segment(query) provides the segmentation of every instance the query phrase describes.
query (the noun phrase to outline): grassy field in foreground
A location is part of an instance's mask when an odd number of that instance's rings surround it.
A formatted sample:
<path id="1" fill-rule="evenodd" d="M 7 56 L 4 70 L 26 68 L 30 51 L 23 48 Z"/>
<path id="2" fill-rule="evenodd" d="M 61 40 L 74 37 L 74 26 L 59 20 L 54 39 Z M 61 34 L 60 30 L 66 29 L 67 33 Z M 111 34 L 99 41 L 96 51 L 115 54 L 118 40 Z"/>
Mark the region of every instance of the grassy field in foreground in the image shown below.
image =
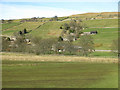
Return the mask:
<path id="1" fill-rule="evenodd" d="M 31 61 L 17 61 L 3 60 L 3 65 L 2 67 L 3 71 L 2 76 L 3 74 L 3 83 L 2 81 L 3 88 L 117 88 L 118 86 L 118 75 L 117 70 L 118 72 L 117 64 L 108 64 L 92 63 L 74 62 L 49 62 Z"/>

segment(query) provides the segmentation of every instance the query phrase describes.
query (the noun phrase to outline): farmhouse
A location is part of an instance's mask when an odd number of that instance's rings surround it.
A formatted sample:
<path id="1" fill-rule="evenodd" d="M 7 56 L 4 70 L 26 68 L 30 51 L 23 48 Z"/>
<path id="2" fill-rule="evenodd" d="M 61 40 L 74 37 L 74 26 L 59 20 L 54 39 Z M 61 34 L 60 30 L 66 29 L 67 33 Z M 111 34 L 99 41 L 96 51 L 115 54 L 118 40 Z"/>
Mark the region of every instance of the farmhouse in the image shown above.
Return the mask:
<path id="1" fill-rule="evenodd" d="M 80 34 L 81 36 L 86 35 L 97 34 L 99 33 L 96 31 L 91 31 L 89 32 L 82 32 L 84 33 Z"/>
<path id="2" fill-rule="evenodd" d="M 83 32 L 82 36 L 83 35 L 90 35 L 90 32 Z"/>
<path id="3" fill-rule="evenodd" d="M 97 34 L 99 32 L 95 31 L 91 31 L 90 34 Z"/>
<path id="4" fill-rule="evenodd" d="M 56 47 L 56 45 L 52 45 L 52 46 L 51 50 L 59 52 L 64 52 L 65 50 L 64 46 L 62 46 Z"/>

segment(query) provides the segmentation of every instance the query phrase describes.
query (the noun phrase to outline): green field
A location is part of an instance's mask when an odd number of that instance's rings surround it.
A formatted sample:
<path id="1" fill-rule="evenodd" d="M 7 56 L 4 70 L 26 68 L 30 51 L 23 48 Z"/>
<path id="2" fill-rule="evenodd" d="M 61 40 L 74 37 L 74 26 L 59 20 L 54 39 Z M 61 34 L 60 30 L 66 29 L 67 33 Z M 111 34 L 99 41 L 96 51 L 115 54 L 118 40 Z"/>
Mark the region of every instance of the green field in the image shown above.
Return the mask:
<path id="1" fill-rule="evenodd" d="M 118 57 L 117 54 L 110 52 L 94 52 L 89 55 L 92 57 L 106 57 L 117 58 Z"/>
<path id="2" fill-rule="evenodd" d="M 117 29 L 118 25 L 118 19 L 99 19 L 101 20 L 97 19 L 99 20 L 88 20 L 83 22 L 86 23 L 87 26 L 90 27 L 116 27 Z"/>
<path id="3" fill-rule="evenodd" d="M 60 26 L 64 23 L 62 22 L 56 22 L 52 21 L 54 22 L 48 22 L 43 25 L 39 28 L 34 31 L 33 30 L 30 34 L 33 36 L 38 36 L 43 38 L 56 37 L 60 36 L 62 30 L 60 30 Z"/>
<path id="4" fill-rule="evenodd" d="M 25 27 L 28 31 L 36 29 L 39 25 L 43 24 L 43 22 L 26 22 L 24 23 L 23 23 L 19 25 L 11 27 L 2 32 L 3 35 L 13 35 L 14 32 L 16 32 L 24 30 Z M 6 27 L 8 26 L 7 24 Z M 3 23 L 3 25 L 4 25 L 4 24 Z"/>
<path id="5" fill-rule="evenodd" d="M 103 64 L 97 63 L 71 62 L 48 62 L 30 61 L 13 61 L 3 60 L 3 67 L 2 65 L 3 73 L 3 83 L 2 81 L 3 88 L 117 88 L 118 86 L 118 71 L 117 64 Z"/>
<path id="6" fill-rule="evenodd" d="M 98 45 L 102 45 L 95 48 L 97 49 L 104 49 L 102 50 L 106 49 L 110 50 L 112 48 L 110 48 L 113 40 L 117 40 L 118 36 L 118 28 L 92 28 L 84 30 L 84 32 L 94 31 L 98 31 L 98 34 L 94 35 L 92 35 L 93 39 L 94 39 L 94 43 Z"/>
<path id="7" fill-rule="evenodd" d="M 8 23 L 2 24 L 2 30 L 4 30 L 10 28 L 14 26 L 16 26 L 20 24 L 20 22 L 11 22 L 13 23 Z"/>
<path id="8" fill-rule="evenodd" d="M 102 50 L 111 50 L 111 45 L 113 42 L 113 40 L 117 40 L 118 36 L 118 28 L 87 28 L 89 29 L 85 29 L 84 32 L 97 31 L 98 31 L 98 34 L 94 35 L 91 35 L 93 38 L 95 46 L 95 49 Z M 72 43 L 76 44 L 79 43 L 77 42 L 79 41 L 76 41 Z"/>
<path id="9" fill-rule="evenodd" d="M 41 38 L 43 34 L 43 36 L 46 35 L 47 37 L 51 37 L 54 35 L 48 35 L 48 33 L 54 33 L 55 37 L 56 36 L 60 35 L 60 32 L 59 27 L 66 22 L 70 22 L 68 21 L 52 21 L 54 22 L 49 22 L 45 24 L 41 27 L 36 30 L 37 31 L 32 32 L 32 36 L 33 35 L 41 36 Z M 3 34 L 9 34 L 9 35 L 13 33 L 14 32 L 19 30 L 19 31 L 24 29 L 25 28 L 29 30 L 33 30 L 37 27 L 43 23 L 44 22 L 26 22 L 19 25 L 19 23 L 17 22 L 13 22 L 9 24 L 8 23 L 6 24 L 2 24 L 2 28 L 3 30 L 6 29 L 6 31 L 3 31 Z M 103 19 L 99 20 L 91 20 L 83 21 L 83 23 L 84 23 L 89 27 L 116 27 L 117 29 L 118 25 L 118 19 Z"/>

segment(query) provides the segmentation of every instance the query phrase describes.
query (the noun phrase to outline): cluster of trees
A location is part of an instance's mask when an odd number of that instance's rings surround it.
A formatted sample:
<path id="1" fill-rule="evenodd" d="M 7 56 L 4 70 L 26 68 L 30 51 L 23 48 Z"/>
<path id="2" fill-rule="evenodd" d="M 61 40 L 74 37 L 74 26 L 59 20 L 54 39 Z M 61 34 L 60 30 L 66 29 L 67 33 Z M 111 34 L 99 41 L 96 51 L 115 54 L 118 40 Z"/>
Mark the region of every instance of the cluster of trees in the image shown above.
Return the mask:
<path id="1" fill-rule="evenodd" d="M 15 36 L 22 35 L 24 35 L 29 32 L 27 30 L 25 27 L 24 29 L 14 33 Z"/>
<path id="2" fill-rule="evenodd" d="M 12 23 L 14 21 L 11 19 L 7 20 L 1 19 L 1 22 L 4 23 Z"/>
<path id="3" fill-rule="evenodd" d="M 21 23 L 26 22 L 47 22 L 48 20 L 43 18 L 46 18 L 44 17 L 41 18 L 37 17 L 32 17 L 34 18 L 27 19 L 23 19 L 20 21 Z"/>
<path id="4" fill-rule="evenodd" d="M 48 21 L 58 21 L 58 17 L 56 16 L 55 16 Z"/>
<path id="5" fill-rule="evenodd" d="M 2 51 L 10 51 L 9 44 L 10 46 L 10 42 L 9 38 L 4 37 L 0 37 L 2 38 L 2 45 L 1 43 L 2 47 Z"/>
<path id="6" fill-rule="evenodd" d="M 16 37 L 17 39 L 14 43 L 10 41 L 10 38 L 2 37 L 2 51 L 13 52 L 21 52 L 34 53 L 38 55 L 41 54 L 57 54 L 70 55 L 74 55 L 87 56 L 94 51 L 94 47 L 93 38 L 89 35 L 85 35 L 80 37 L 78 41 L 78 45 L 77 46 L 72 43 L 73 42 L 65 41 L 58 41 L 58 39 L 56 38 L 51 38 L 43 39 L 39 37 L 33 37 L 29 40 L 31 40 L 31 44 L 29 45 L 25 42 L 26 38 L 24 35 L 19 35 Z M 111 45 L 111 51 L 115 54 L 119 56 L 120 56 L 120 55 L 118 51 L 118 45 L 119 47 L 118 39 L 115 40 L 114 39 Z"/>
<path id="7" fill-rule="evenodd" d="M 69 42 L 77 40 L 78 37 L 79 39 L 81 32 L 82 34 L 82 30 L 85 28 L 86 28 L 84 24 L 83 22 L 82 24 L 82 20 L 77 20 L 79 21 L 73 20 L 69 23 L 66 23 L 61 26 L 61 27 L 59 28 L 63 30 L 60 37 L 59 36 L 59 40 L 64 41 L 71 41 Z"/>
<path id="8" fill-rule="evenodd" d="M 79 55 L 88 56 L 89 54 L 89 53 L 93 52 L 94 48 L 93 38 L 92 40 L 91 36 L 85 35 L 86 36 L 82 36 L 79 41 L 78 47 L 75 46 L 77 45 L 72 44 L 72 42 L 66 41 L 58 41 L 58 39 L 56 38 L 50 38 L 44 39 L 37 37 L 31 38 L 31 42 L 35 45 L 32 46 L 33 51 L 31 51 L 37 54 L 57 54 L 72 55 Z M 81 45 L 81 48 L 78 48 L 80 47 Z"/>

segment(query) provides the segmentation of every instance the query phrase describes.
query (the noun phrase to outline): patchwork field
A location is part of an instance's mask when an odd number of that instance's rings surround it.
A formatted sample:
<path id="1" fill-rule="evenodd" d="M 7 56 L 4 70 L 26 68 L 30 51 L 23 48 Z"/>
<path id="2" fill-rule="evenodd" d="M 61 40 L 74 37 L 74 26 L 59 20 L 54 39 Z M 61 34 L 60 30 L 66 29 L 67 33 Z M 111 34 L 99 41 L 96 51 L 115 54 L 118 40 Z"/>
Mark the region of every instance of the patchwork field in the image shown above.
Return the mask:
<path id="1" fill-rule="evenodd" d="M 11 22 L 13 23 L 8 23 L 2 24 L 2 30 L 4 30 L 10 28 L 14 26 L 20 25 L 20 22 Z"/>
<path id="2" fill-rule="evenodd" d="M 28 31 L 36 29 L 39 25 L 44 24 L 41 22 L 26 22 L 15 26 L 11 26 L 11 27 L 6 29 L 5 31 L 3 27 L 4 32 L 3 30 L 2 34 L 5 35 L 13 35 L 14 32 L 16 32 L 24 30 L 25 27 L 27 30 Z M 9 26 L 9 23 L 8 25 L 4 25 L 3 23 L 4 28 L 5 27 Z"/>
<path id="3" fill-rule="evenodd" d="M 74 56 L 72 59 L 71 56 L 52 56 L 48 55 L 36 56 L 31 54 L 31 55 L 15 53 L 3 53 L 2 67 L 3 71 L 3 83 L 2 81 L 3 88 L 47 88 L 117 88 L 118 86 L 118 64 L 113 63 L 109 63 L 103 62 L 105 63 L 89 62 L 85 62 L 86 58 L 89 59 L 86 57 L 78 57 Z M 98 61 L 98 59 L 102 61 L 106 60 L 108 59 L 100 58 L 96 58 Z M 26 59 L 21 58 L 19 57 L 23 57 Z M 118 60 L 114 58 L 113 58 L 114 60 Z M 109 58 L 110 59 L 112 60 L 112 58 Z M 4 58 L 7 57 L 9 58 Z M 16 59 L 14 58 L 17 57 Z"/>

